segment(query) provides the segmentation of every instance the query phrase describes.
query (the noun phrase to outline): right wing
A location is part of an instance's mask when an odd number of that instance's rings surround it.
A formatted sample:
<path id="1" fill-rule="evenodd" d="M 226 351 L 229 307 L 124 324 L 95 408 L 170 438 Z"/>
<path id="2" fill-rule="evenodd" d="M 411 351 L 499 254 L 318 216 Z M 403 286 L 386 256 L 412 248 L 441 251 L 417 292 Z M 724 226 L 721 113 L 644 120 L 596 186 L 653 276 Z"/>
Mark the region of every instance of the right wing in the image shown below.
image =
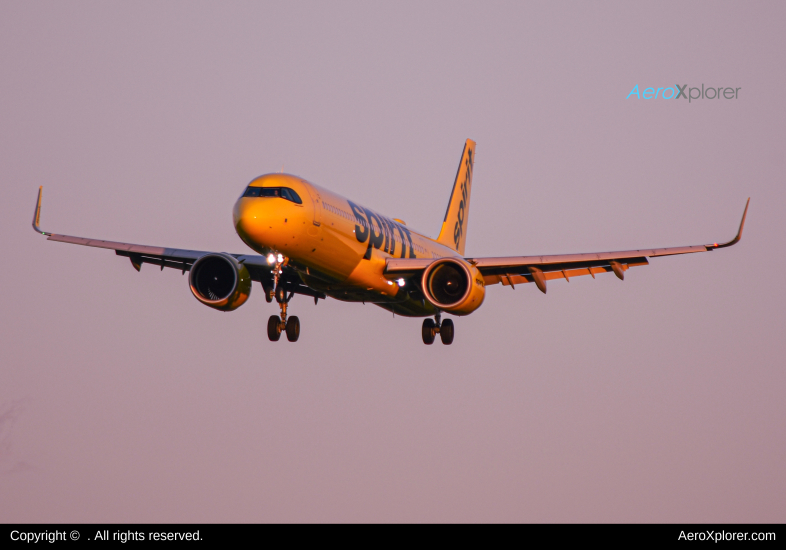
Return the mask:
<path id="1" fill-rule="evenodd" d="M 47 237 L 47 240 L 114 250 L 118 256 L 128 257 L 136 270 L 140 272 L 142 264 L 148 263 L 157 266 L 181 270 L 183 274 L 190 270 L 195 261 L 201 257 L 212 252 L 159 247 L 124 243 L 56 234 L 43 231 L 39 226 L 42 197 L 42 188 L 40 186 L 32 225 L 35 231 Z M 273 267 L 263 255 L 230 254 L 247 268 L 252 279 L 262 283 L 264 287 L 271 288 L 273 284 Z M 324 294 L 305 286 L 295 270 L 287 266 L 282 266 L 282 281 L 287 291 L 319 298 L 325 298 Z"/>

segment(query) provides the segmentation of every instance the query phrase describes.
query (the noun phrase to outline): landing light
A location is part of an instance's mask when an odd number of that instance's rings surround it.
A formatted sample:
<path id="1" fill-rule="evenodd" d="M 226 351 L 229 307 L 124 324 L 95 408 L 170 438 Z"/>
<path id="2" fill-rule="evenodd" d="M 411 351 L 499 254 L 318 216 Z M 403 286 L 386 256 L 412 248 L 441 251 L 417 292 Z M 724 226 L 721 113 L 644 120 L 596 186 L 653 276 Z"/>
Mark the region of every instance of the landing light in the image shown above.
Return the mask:
<path id="1" fill-rule="evenodd" d="M 278 262 L 283 262 L 284 259 L 282 254 L 278 254 L 277 258 Z"/>
<path id="2" fill-rule="evenodd" d="M 275 263 L 276 259 L 276 256 L 272 253 L 267 256 L 267 261 L 270 265 L 271 264 Z"/>
<path id="3" fill-rule="evenodd" d="M 397 282 L 400 287 L 403 287 L 405 284 L 405 280 L 403 278 L 399 278 Z"/>

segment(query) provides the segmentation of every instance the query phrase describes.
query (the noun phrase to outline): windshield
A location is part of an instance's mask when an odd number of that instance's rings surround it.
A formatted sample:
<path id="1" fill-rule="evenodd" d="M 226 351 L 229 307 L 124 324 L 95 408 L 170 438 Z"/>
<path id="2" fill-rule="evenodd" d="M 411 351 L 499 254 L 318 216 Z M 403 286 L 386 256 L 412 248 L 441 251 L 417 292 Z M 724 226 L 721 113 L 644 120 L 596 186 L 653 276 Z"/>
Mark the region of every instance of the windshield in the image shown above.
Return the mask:
<path id="1" fill-rule="evenodd" d="M 302 201 L 298 194 L 292 189 L 284 187 L 255 187 L 249 186 L 243 195 L 243 197 L 274 197 L 283 198 L 297 204 L 302 204 Z"/>

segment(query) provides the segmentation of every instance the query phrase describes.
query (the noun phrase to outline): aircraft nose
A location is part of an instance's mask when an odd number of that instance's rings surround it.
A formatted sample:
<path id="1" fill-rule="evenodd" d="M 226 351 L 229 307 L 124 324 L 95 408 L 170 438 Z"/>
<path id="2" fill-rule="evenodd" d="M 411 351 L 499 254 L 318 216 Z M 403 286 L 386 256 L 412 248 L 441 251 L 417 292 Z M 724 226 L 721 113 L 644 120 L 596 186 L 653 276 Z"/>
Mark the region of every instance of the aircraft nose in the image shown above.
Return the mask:
<path id="1" fill-rule="evenodd" d="M 259 201 L 252 198 L 241 197 L 235 204 L 233 211 L 233 220 L 236 231 L 241 238 L 248 243 L 249 239 L 254 240 L 260 226 L 260 222 Z"/>
<path id="2" fill-rule="evenodd" d="M 294 221 L 291 216 L 284 209 L 285 201 L 278 199 L 270 199 L 251 197 L 242 197 L 237 201 L 233 210 L 233 219 L 236 232 L 240 238 L 254 250 L 262 251 L 281 243 L 282 238 L 289 234 Z"/>

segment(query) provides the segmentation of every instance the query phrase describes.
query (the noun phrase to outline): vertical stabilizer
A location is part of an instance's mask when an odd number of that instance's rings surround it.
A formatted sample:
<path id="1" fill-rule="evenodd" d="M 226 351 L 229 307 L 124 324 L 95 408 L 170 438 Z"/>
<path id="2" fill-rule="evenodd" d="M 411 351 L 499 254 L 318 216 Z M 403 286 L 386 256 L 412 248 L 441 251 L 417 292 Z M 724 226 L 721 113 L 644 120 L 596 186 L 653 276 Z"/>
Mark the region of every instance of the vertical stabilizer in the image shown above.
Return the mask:
<path id="1" fill-rule="evenodd" d="M 474 141 L 467 139 L 461 159 L 441 230 L 437 239 L 439 243 L 452 248 L 463 256 L 465 247 L 472 177 L 476 145 Z"/>

